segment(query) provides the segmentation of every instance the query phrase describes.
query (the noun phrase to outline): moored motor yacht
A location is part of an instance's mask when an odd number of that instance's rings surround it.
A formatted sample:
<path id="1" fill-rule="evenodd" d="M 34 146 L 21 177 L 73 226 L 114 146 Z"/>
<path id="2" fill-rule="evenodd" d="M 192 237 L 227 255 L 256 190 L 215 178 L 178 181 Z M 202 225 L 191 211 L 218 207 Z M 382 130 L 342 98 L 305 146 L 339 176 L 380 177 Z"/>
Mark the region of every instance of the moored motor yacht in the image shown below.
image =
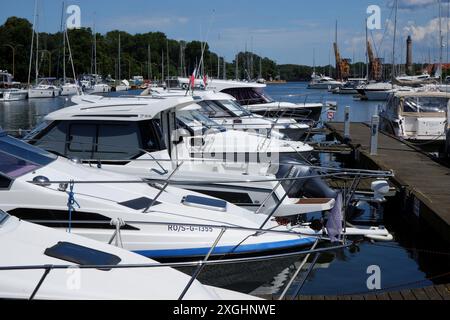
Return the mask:
<path id="1" fill-rule="evenodd" d="M 295 141 L 299 141 L 311 127 L 304 123 L 297 123 L 294 119 L 282 118 L 275 119 L 273 118 L 267 118 L 251 112 L 247 109 L 241 106 L 233 96 L 224 93 L 209 91 L 196 91 L 195 96 L 199 97 L 203 100 L 197 104 L 201 107 L 200 112 L 217 122 L 220 126 L 234 130 L 257 132 L 264 135 L 273 135 L 280 138 L 286 138 Z M 165 89 L 151 89 L 149 88 L 142 93 L 141 96 L 151 95 L 167 97 L 185 95 L 185 92 L 177 91 L 172 91 Z"/>
<path id="2" fill-rule="evenodd" d="M 119 248 L 74 235 L 63 231 L 59 231 L 29 223 L 11 216 L 0 210 L 0 270 L 0 299 L 67 300 L 178 300 L 190 281 L 190 277 L 169 267 L 156 267 L 158 263 L 141 256 Z M 235 292 L 207 286 L 195 281 L 184 296 L 184 300 L 227 300 L 231 299 L 246 300 L 255 298 Z M 81 268 L 100 266 L 105 268 Z"/>
<path id="3" fill-rule="evenodd" d="M 291 169 L 292 163 L 281 165 L 273 162 L 245 163 L 245 157 L 240 161 L 231 148 L 223 155 L 228 161 L 207 159 L 207 151 L 201 159 L 192 154 L 189 134 L 176 138 L 177 125 L 170 129 L 170 121 L 160 121 L 168 114 L 178 115 L 178 125 L 190 129 L 189 123 L 197 101 L 191 97 L 165 98 L 154 99 L 132 98 L 123 99 L 86 96 L 73 98 L 81 104 L 49 114 L 43 123 L 26 137 L 26 141 L 49 151 L 69 158 L 92 159 L 97 163 L 101 163 L 102 168 L 135 176 L 146 179 L 167 179 L 176 168 L 173 180 L 192 181 L 198 180 L 206 182 L 220 180 L 225 182 L 203 185 L 196 183 L 189 184 L 179 183 L 180 187 L 217 197 L 253 211 L 260 210 L 261 213 L 269 213 L 290 188 L 290 183 L 278 184 L 274 179 L 285 177 Z M 336 193 L 318 178 L 306 179 L 307 175 L 316 175 L 309 167 L 297 161 L 289 176 L 299 178 L 277 212 L 287 216 L 332 209 Z M 255 137 L 245 132 L 237 131 L 226 138 L 214 138 L 214 133 L 210 134 L 211 144 L 235 137 L 241 148 L 246 147 L 245 141 L 247 136 Z M 282 158 L 292 162 L 291 149 L 285 149 L 285 154 Z M 302 203 L 302 197 L 319 198 L 314 202 Z M 78 145 L 78 150 L 67 146 L 67 139 Z M 177 168 L 172 161 L 183 161 L 183 165 Z M 259 181 L 251 185 L 244 180 Z M 97 136 L 97 129 L 92 130 L 88 128 L 98 128 L 101 136 Z M 262 157 L 269 159 L 262 149 Z M 251 145 L 248 150 L 255 150 L 255 146 Z M 204 119 L 204 115 L 198 114 L 199 119 Z M 279 140 L 274 140 L 272 144 L 278 144 Z M 216 123 L 213 128 L 219 128 Z"/>
<path id="4" fill-rule="evenodd" d="M 0 186 L 5 192 L 0 192 L 0 208 L 18 218 L 43 225 L 72 232 L 105 243 L 110 243 L 114 238 L 119 246 L 156 260 L 197 260 L 211 252 L 211 258 L 243 256 L 256 254 L 265 255 L 275 252 L 295 250 L 312 245 L 318 238 L 323 239 L 326 231 L 314 229 L 309 225 L 292 226 L 278 223 L 276 217 L 251 212 L 224 201 L 191 191 L 176 188 L 96 168 L 90 168 L 47 152 L 10 137 L 3 133 L 0 137 Z M 364 229 L 351 228 L 346 230 L 348 235 L 381 236 L 390 236 L 384 228 Z M 82 148 L 77 142 L 73 141 L 69 148 Z M 217 241 L 217 245 L 211 250 L 212 245 Z"/>
<path id="5" fill-rule="evenodd" d="M 315 72 L 311 77 L 311 81 L 308 85 L 307 89 L 328 90 L 332 90 L 338 87 L 344 86 L 344 82 L 335 80 L 333 78 L 322 75 L 317 75 Z"/>
<path id="6" fill-rule="evenodd" d="M 426 142 L 426 141 L 438 143 L 444 141 L 447 127 L 448 126 L 446 112 L 450 97 L 447 93 L 435 92 L 394 92 L 380 113 L 382 130 L 401 138 L 408 140 Z"/>
<path id="7" fill-rule="evenodd" d="M 315 123 L 320 121 L 324 107 L 323 103 L 306 102 L 302 103 L 293 103 L 280 101 L 276 101 L 269 96 L 264 90 L 268 85 L 254 82 L 248 82 L 228 80 L 212 79 L 207 82 L 206 89 L 218 92 L 222 92 L 233 96 L 238 102 L 242 106 L 249 110 L 250 112 L 271 118 L 282 118 L 293 119 L 299 122 L 311 122 Z M 190 83 L 190 79 L 186 78 L 177 78 L 178 86 L 185 90 L 189 89 Z M 203 80 L 196 80 L 195 83 L 196 88 L 205 89 Z M 172 88 L 177 86 L 171 86 Z"/>
<path id="8" fill-rule="evenodd" d="M 413 88 L 395 85 L 393 85 L 390 83 L 383 83 L 379 82 L 377 83 L 371 83 L 357 87 L 357 90 L 360 95 L 362 99 L 370 101 L 387 101 L 392 94 L 398 92 L 413 92 L 414 90 Z"/>
<path id="9" fill-rule="evenodd" d="M 173 139 L 173 134 L 167 128 L 173 121 L 164 121 L 165 113 L 174 114 L 181 113 L 180 119 L 184 119 L 183 112 L 188 112 L 197 101 L 190 98 L 124 99 L 83 96 L 75 98 L 83 104 L 55 112 L 47 116 L 44 122 L 26 137 L 27 141 L 51 152 L 70 158 L 80 158 L 89 166 L 93 164 L 104 169 L 127 174 L 142 179 L 165 183 L 169 180 L 172 185 L 218 198 L 259 213 L 269 215 L 275 209 L 274 216 L 281 218 L 288 218 L 313 212 L 322 212 L 333 209 L 337 195 L 320 177 L 318 169 L 312 168 L 286 157 L 287 163 L 252 163 L 238 162 L 233 159 L 229 161 L 192 158 L 189 153 L 184 159 L 176 149 L 182 147 L 179 139 Z M 296 181 L 276 181 L 287 177 Z M 182 166 L 177 166 L 176 162 L 182 162 Z M 92 99 L 89 105 L 88 99 Z M 171 116 L 168 120 L 175 118 Z"/>
<path id="10" fill-rule="evenodd" d="M 0 101 L 6 102 L 17 101 L 26 100 L 28 96 L 28 91 L 19 89 L 12 88 L 10 89 L 0 89 Z"/>
<path id="11" fill-rule="evenodd" d="M 37 98 L 53 98 L 61 95 L 61 89 L 57 86 L 54 84 L 55 78 L 43 78 L 39 80 L 38 84 L 35 85 L 28 89 L 28 96 L 30 99 Z"/>
<path id="12" fill-rule="evenodd" d="M 81 92 L 82 91 L 78 84 L 73 80 L 71 79 L 67 79 L 67 77 L 64 81 L 64 79 L 62 80 L 61 89 L 61 96 L 68 96 L 79 95 Z"/>

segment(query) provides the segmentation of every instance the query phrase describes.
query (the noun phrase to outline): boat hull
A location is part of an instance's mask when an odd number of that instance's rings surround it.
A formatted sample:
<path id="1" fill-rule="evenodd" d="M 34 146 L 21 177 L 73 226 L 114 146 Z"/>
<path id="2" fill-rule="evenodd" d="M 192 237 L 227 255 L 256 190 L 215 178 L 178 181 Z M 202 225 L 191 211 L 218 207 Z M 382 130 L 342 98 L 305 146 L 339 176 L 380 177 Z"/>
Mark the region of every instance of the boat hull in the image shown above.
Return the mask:
<path id="1" fill-rule="evenodd" d="M 28 96 L 30 99 L 39 98 L 52 98 L 56 97 L 60 95 L 60 91 L 55 89 L 30 89 L 28 92 Z"/>

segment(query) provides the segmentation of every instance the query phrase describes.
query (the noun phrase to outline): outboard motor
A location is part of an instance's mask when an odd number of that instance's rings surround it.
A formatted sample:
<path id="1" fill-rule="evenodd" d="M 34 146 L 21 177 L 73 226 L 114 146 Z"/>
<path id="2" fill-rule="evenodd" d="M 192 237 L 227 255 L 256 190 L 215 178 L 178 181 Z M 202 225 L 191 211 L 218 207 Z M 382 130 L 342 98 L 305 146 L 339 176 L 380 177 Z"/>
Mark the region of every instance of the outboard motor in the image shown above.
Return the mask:
<path id="1" fill-rule="evenodd" d="M 338 194 L 335 190 L 333 190 L 321 177 L 315 177 L 311 178 L 308 178 L 282 182 L 282 185 L 289 197 L 294 198 L 306 197 L 311 198 L 327 198 L 336 199 Z M 278 172 L 276 174 L 277 179 L 290 178 L 297 178 L 314 176 L 318 176 L 319 172 L 302 163 L 297 160 L 289 159 L 280 159 L 282 164 L 280 164 Z M 290 169 L 291 171 L 288 177 L 286 177 Z"/>

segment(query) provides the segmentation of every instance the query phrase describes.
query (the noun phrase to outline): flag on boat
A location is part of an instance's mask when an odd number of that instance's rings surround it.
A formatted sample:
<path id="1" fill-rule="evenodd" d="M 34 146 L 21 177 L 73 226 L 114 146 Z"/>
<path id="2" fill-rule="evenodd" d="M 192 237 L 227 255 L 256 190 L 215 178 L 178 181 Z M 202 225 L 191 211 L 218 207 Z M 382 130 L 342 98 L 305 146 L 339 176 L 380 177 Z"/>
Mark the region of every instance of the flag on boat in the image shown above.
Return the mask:
<path id="1" fill-rule="evenodd" d="M 190 78 L 190 84 L 192 89 L 196 88 L 195 87 L 195 83 L 197 68 L 195 68 Z"/>
<path id="2" fill-rule="evenodd" d="M 331 211 L 329 217 L 326 227 L 328 234 L 330 238 L 331 242 L 335 242 L 339 241 L 343 232 L 343 216 L 342 212 L 343 204 L 343 200 L 342 193 L 339 193 L 336 199 L 335 205 Z"/>

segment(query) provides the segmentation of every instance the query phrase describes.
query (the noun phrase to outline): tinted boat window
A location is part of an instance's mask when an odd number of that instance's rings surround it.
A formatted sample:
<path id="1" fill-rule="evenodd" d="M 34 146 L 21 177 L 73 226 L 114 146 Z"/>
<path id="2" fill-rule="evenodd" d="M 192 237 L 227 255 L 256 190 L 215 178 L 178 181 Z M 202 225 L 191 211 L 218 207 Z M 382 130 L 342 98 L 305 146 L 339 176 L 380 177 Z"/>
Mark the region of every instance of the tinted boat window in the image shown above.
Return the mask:
<path id="1" fill-rule="evenodd" d="M 0 138 L 0 173 L 8 177 L 13 179 L 17 178 L 51 163 L 57 158 L 47 152 L 29 145 L 19 140 L 10 137 L 3 134 Z M 3 181 L 2 184 L 7 182 Z"/>
<path id="2" fill-rule="evenodd" d="M 4 135 L 0 134 L 0 151 L 34 163 L 38 165 L 44 166 L 49 164 L 54 161 L 56 157 L 50 153 L 42 149 L 37 148 L 17 139 Z"/>
<path id="3" fill-rule="evenodd" d="M 35 135 L 30 134 L 28 138 L 32 140 L 28 141 L 35 146 L 56 154 L 59 155 L 65 155 L 66 151 L 67 141 L 67 122 L 54 122 L 49 126 Z M 27 138 L 24 139 L 27 140 Z"/>
<path id="4" fill-rule="evenodd" d="M 139 129 L 135 123 L 129 124 L 103 124 L 98 126 L 98 145 L 96 150 L 94 153 L 94 158 L 106 160 L 111 160 L 130 159 L 142 154 L 140 143 Z"/>
<path id="5" fill-rule="evenodd" d="M 68 151 L 71 152 L 71 156 L 76 156 L 80 157 L 84 159 L 91 159 L 93 151 L 97 129 L 95 125 L 80 123 L 82 124 L 71 124 L 69 128 L 69 140 Z"/>
<path id="6" fill-rule="evenodd" d="M 3 189 L 3 190 L 8 189 L 9 189 L 10 186 L 12 181 L 11 179 L 7 177 L 0 174 L 0 190 Z"/>

